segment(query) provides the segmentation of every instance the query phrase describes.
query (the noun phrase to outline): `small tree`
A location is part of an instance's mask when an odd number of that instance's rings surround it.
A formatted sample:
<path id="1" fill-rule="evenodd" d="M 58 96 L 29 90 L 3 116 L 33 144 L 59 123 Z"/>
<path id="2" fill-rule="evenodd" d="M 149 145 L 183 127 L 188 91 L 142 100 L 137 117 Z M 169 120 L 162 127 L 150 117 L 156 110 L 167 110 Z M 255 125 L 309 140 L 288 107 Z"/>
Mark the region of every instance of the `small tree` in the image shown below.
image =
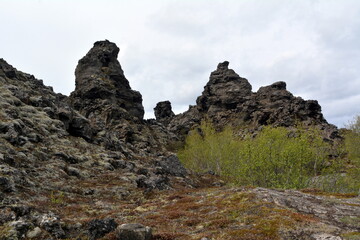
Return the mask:
<path id="1" fill-rule="evenodd" d="M 239 165 L 237 176 L 237 181 L 242 184 L 249 184 L 266 187 L 289 188 L 302 188 L 307 186 L 310 177 L 318 175 L 324 168 L 327 156 L 327 144 L 321 138 L 318 132 L 314 129 L 308 130 L 299 130 L 295 133 L 281 127 L 275 128 L 267 126 L 254 138 L 249 138 L 242 141 L 242 147 L 239 152 Z"/>
<path id="2" fill-rule="evenodd" d="M 221 132 L 217 132 L 211 123 L 203 121 L 199 127 L 190 132 L 186 139 L 184 149 L 178 152 L 178 156 L 186 167 L 197 172 L 213 171 L 217 174 L 223 174 L 225 171 L 227 163 L 236 155 L 237 148 L 235 139 L 230 128 L 226 128 Z"/>

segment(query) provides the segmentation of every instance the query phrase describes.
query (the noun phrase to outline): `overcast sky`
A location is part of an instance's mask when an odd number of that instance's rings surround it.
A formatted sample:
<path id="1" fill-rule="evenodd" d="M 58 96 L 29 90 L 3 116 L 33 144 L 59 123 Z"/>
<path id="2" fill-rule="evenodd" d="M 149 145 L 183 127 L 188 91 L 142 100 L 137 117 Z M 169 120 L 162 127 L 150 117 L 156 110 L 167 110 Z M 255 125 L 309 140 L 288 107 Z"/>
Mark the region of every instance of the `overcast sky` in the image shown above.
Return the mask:
<path id="1" fill-rule="evenodd" d="M 268 85 L 276 81 L 285 81 L 290 92 L 305 99 L 314 99 L 319 101 L 325 117 L 329 122 L 341 127 L 360 112 L 360 0 L 233 0 L 137 0 L 109 1 L 73 0 L 0 0 L 0 19 L 1 25 L 0 48 L 0 56 L 19 70 L 33 74 L 47 85 L 53 86 L 55 91 L 68 95 L 75 87 L 74 71 L 78 60 L 83 57 L 92 46 L 95 41 L 107 39 L 117 44 L 120 48 L 119 60 L 132 88 L 141 92 L 146 113 L 145 118 L 153 117 L 153 109 L 158 101 L 171 100 L 175 114 L 182 112 L 195 103 L 196 97 L 201 94 L 211 72 L 216 69 L 217 63 L 227 60 L 232 68 L 242 77 L 247 78 L 256 92 L 260 86 Z"/>

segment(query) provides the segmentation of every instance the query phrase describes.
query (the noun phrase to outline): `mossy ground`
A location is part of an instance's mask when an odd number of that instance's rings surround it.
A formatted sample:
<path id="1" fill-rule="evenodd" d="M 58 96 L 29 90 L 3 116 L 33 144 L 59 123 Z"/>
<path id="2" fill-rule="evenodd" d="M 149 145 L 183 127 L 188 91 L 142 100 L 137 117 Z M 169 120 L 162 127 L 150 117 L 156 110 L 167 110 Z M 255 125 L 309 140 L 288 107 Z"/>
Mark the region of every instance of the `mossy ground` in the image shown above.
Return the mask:
<path id="1" fill-rule="evenodd" d="M 79 188 L 91 187 L 98 193 L 90 196 L 74 193 L 53 192 L 45 195 L 33 204 L 38 210 L 48 211 L 50 210 L 58 214 L 67 225 L 82 224 L 84 231 L 87 222 L 93 219 L 114 218 L 117 223 L 140 223 L 152 227 L 155 240 L 184 240 L 199 239 L 207 237 L 213 240 L 228 239 L 248 239 L 255 240 L 282 239 L 283 234 L 290 235 L 304 229 L 317 227 L 320 223 L 319 219 L 284 208 L 272 203 L 259 200 L 250 188 L 212 187 L 203 187 L 195 189 L 181 189 L 165 191 L 154 191 L 145 194 L 142 189 L 134 188 L 123 181 L 119 175 L 115 174 L 100 175 L 95 178 L 72 183 Z M 131 189 L 130 194 L 124 198 L 105 190 L 114 186 L 120 186 Z M 87 239 L 86 232 L 82 231 L 72 234 L 73 239 Z M 101 239 L 115 239 L 115 233 L 110 233 Z"/>

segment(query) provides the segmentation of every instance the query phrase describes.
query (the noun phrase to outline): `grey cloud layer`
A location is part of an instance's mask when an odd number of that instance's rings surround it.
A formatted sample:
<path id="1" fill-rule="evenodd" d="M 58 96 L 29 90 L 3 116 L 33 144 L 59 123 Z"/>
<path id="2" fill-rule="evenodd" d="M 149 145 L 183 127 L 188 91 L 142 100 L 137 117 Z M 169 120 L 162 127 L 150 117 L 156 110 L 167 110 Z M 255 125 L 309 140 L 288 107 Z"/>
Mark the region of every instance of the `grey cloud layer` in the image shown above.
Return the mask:
<path id="1" fill-rule="evenodd" d="M 329 122 L 341 126 L 355 115 L 360 113 L 359 103 L 360 97 L 360 49 L 358 45 L 360 38 L 360 2 L 351 0 L 293 1 L 215 1 L 175 1 L 38 1 L 13 1 L 1 0 L 0 21 L 9 23 L 3 26 L 0 42 L 0 56 L 21 70 L 29 72 L 44 80 L 47 85 L 52 85 L 56 91 L 67 94 L 74 89 L 74 69 L 78 60 L 84 55 L 96 40 L 108 39 L 117 43 L 121 49 L 119 58 L 131 86 L 142 93 L 147 117 L 152 117 L 152 109 L 158 101 L 171 100 L 175 112 L 185 111 L 201 93 L 211 71 L 215 69 L 218 62 L 226 60 L 230 61 L 230 66 L 243 77 L 248 78 L 255 92 L 260 86 L 281 80 L 286 81 L 290 91 L 307 99 L 318 99 L 323 108 L 323 113 Z"/>

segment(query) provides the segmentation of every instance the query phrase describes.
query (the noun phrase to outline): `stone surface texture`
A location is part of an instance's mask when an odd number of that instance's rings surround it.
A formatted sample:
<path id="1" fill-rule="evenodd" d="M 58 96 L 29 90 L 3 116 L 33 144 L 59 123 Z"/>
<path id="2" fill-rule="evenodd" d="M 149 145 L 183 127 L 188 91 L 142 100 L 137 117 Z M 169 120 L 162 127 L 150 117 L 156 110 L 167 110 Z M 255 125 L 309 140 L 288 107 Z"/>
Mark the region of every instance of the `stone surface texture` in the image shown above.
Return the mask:
<path id="1" fill-rule="evenodd" d="M 219 63 L 216 70 L 212 72 L 203 92 L 186 112 L 174 115 L 169 101 L 159 102 L 155 108 L 156 119 L 145 120 L 141 93 L 132 89 L 117 58 L 120 50 L 115 43 L 106 40 L 95 43 L 86 55 L 80 59 L 75 71 L 75 90 L 68 96 L 56 93 L 33 75 L 19 71 L 4 60 L 0 58 L 0 239 L 129 239 L 149 240 L 153 234 L 157 239 L 186 239 L 191 234 L 204 239 L 212 233 L 225 222 L 218 222 L 213 225 L 200 225 L 205 219 L 195 218 L 177 226 L 187 226 L 185 233 L 160 232 L 152 233 L 151 227 L 166 218 L 164 225 L 172 227 L 175 220 L 178 225 L 181 218 L 190 216 L 198 211 L 207 211 L 200 206 L 209 197 L 214 197 L 214 202 L 207 203 L 213 217 L 216 213 L 216 203 L 221 203 L 217 196 L 231 199 L 232 194 L 238 195 L 242 190 L 233 191 L 223 187 L 223 182 L 214 175 L 194 175 L 183 166 L 173 151 L 173 146 L 182 142 L 187 133 L 205 119 L 209 119 L 220 129 L 227 125 L 237 126 L 254 132 L 264 125 L 292 127 L 298 123 L 308 126 L 314 125 L 320 129 L 326 139 L 333 140 L 337 138 L 337 128 L 326 122 L 317 101 L 293 96 L 286 88 L 286 82 L 277 82 L 253 92 L 248 80 L 239 76 L 235 71 L 229 68 L 229 62 Z M 294 213 L 311 215 L 319 221 L 316 226 L 326 226 L 316 232 L 312 227 L 296 233 L 281 232 L 282 239 L 338 239 L 340 234 L 359 230 L 359 199 L 335 199 L 314 196 L 294 191 L 280 191 L 258 188 L 247 191 L 275 207 L 291 209 Z M 146 225 L 130 224 L 135 219 Z M 183 209 L 172 209 L 173 205 L 178 203 Z"/>

